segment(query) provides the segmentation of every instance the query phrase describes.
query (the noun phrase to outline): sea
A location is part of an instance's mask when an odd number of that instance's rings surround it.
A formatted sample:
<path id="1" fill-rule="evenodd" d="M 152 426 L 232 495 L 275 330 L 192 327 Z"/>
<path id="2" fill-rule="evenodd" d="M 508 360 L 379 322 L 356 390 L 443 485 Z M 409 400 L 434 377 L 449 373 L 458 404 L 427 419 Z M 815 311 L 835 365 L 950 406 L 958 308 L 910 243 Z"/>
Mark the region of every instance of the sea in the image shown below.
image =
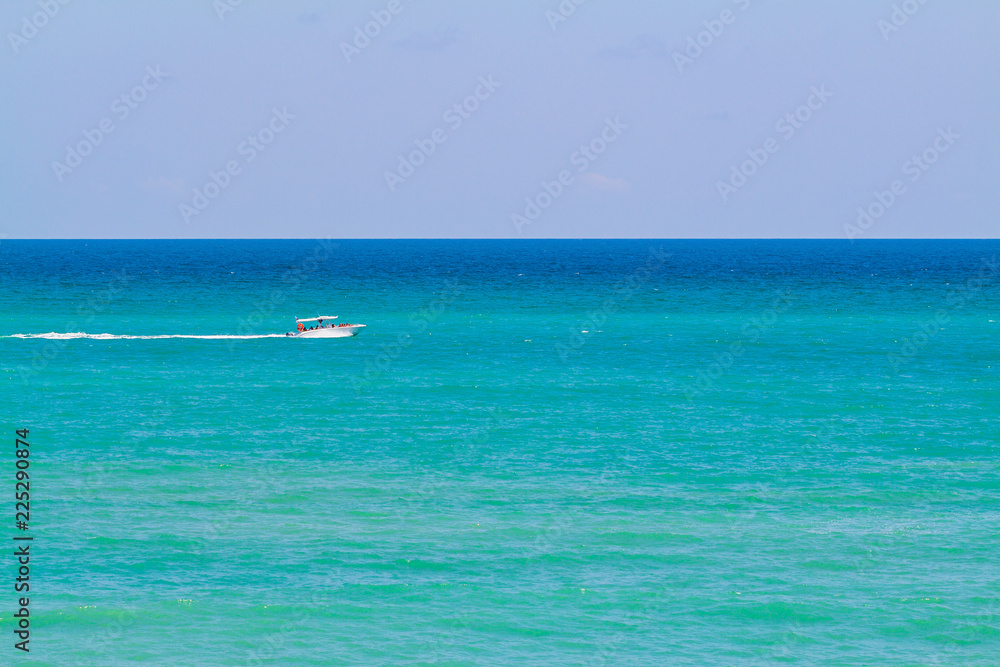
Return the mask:
<path id="1" fill-rule="evenodd" d="M 0 326 L 2 550 L 0 557 L 0 665 L 998 665 L 1000 651 L 1000 240 L 306 240 L 0 241 Z M 295 319 L 320 316 L 367 325 L 354 339 L 292 339 Z M 14 521 L 17 471 L 30 476 L 30 520 Z M 14 592 L 21 567 L 14 548 L 30 544 L 30 592 Z"/>

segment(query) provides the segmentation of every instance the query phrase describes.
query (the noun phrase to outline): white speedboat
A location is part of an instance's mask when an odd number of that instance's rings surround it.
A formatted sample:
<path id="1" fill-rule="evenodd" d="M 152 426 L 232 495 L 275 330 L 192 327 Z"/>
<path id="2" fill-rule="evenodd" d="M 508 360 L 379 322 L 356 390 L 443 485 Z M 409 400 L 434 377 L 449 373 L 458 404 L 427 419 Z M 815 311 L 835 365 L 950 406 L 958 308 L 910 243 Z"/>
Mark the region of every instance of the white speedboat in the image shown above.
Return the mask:
<path id="1" fill-rule="evenodd" d="M 296 318 L 297 326 L 297 331 L 287 333 L 285 336 L 311 338 L 335 338 L 356 336 L 367 325 L 345 323 L 336 325 L 332 322 L 338 316 L 320 316 L 315 318 Z"/>

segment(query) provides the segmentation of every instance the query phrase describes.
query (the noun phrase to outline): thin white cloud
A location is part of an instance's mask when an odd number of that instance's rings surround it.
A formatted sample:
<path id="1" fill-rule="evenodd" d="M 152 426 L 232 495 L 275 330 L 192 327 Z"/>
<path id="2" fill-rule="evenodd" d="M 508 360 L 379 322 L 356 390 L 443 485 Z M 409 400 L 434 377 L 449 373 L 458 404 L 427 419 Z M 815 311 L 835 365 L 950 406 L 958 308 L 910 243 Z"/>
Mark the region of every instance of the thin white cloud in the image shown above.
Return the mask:
<path id="1" fill-rule="evenodd" d="M 404 38 L 396 42 L 396 46 L 400 48 L 418 50 L 440 50 L 452 46 L 458 42 L 458 35 L 459 31 L 457 27 L 443 27 L 431 32 L 413 32 Z"/>
<path id="2" fill-rule="evenodd" d="M 585 184 L 595 189 L 611 192 L 623 192 L 630 189 L 629 183 L 620 178 L 612 178 L 596 173 L 591 172 L 583 175 L 581 179 Z"/>

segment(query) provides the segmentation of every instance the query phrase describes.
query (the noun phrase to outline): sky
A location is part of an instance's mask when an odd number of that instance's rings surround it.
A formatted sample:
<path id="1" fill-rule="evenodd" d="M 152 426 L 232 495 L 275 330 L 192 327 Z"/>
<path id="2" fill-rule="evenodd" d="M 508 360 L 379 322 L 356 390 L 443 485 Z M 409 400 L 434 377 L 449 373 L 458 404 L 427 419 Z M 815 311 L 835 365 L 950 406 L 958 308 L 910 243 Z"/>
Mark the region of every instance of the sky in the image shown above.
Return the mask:
<path id="1" fill-rule="evenodd" d="M 739 0 L 660 1 L 560 0 L 469 2 L 426 0 L 121 0 L 5 0 L 0 6 L 0 128 L 0 238 L 996 238 L 1000 141 L 1000 3 L 986 0 Z"/>

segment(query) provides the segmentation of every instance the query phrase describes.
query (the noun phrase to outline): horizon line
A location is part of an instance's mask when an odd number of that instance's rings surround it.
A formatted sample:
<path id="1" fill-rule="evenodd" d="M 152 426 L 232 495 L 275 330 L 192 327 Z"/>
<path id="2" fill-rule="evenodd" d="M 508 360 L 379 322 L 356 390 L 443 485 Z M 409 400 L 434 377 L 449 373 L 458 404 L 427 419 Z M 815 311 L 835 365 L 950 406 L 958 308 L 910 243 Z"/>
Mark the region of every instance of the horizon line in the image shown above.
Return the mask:
<path id="1" fill-rule="evenodd" d="M 1000 237 L 905 237 L 861 238 L 851 239 L 840 237 L 548 237 L 526 238 L 494 237 L 339 237 L 306 236 L 302 237 L 188 237 L 166 238 L 126 237 L 72 237 L 50 238 L 24 238 L 0 237 L 0 245 L 5 241 L 290 241 L 294 240 L 311 241 L 316 239 L 343 241 L 511 241 L 520 242 L 543 241 L 841 241 L 851 244 L 878 241 L 983 241 L 1000 240 Z"/>

